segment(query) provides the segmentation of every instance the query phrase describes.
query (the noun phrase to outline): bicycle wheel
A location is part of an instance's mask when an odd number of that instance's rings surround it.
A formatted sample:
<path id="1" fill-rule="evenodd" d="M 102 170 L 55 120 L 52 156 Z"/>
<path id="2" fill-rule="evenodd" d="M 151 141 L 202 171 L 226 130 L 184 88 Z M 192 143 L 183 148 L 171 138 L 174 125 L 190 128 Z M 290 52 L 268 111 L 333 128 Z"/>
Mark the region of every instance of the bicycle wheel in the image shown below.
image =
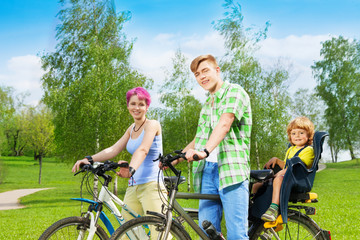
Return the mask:
<path id="1" fill-rule="evenodd" d="M 117 229 L 113 234 L 109 240 L 134 240 L 159 239 L 163 239 L 163 235 L 165 230 L 165 219 L 153 216 L 145 216 L 133 219 L 128 221 Z M 188 234 L 180 224 L 173 222 L 170 231 L 170 233 L 167 239 L 191 240 Z"/>
<path id="2" fill-rule="evenodd" d="M 285 224 L 283 224 L 283 230 L 276 232 L 269 229 L 264 228 L 264 222 L 260 221 L 254 224 L 254 225 L 250 230 L 249 236 L 251 240 L 259 239 L 263 240 L 278 239 L 286 239 L 293 240 L 306 239 L 310 239 L 325 240 L 322 232 L 320 228 L 311 218 L 306 215 L 302 214 L 301 212 L 292 210 L 288 210 L 288 222 Z"/>
<path id="3" fill-rule="evenodd" d="M 71 239 L 87 239 L 90 224 L 90 220 L 86 218 L 80 217 L 69 217 L 60 220 L 51 225 L 40 237 L 39 240 L 56 239 L 64 239 L 62 240 Z M 105 231 L 101 228 L 102 227 L 98 225 L 93 239 L 99 239 L 104 240 L 109 238 Z"/>

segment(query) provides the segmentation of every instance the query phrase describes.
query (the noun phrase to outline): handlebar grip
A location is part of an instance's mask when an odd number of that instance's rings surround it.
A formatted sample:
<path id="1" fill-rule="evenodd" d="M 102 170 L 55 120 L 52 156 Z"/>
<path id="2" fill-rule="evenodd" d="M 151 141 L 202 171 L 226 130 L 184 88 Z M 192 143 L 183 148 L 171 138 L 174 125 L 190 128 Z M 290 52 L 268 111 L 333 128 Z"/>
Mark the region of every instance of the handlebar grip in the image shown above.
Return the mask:
<path id="1" fill-rule="evenodd" d="M 121 167 L 127 168 L 128 166 L 129 168 L 129 163 L 128 162 L 124 162 L 120 164 L 118 164 L 118 167 L 122 168 Z"/>
<path id="2" fill-rule="evenodd" d="M 198 155 L 196 154 L 194 154 L 193 157 L 193 159 L 197 161 L 200 160 Z"/>

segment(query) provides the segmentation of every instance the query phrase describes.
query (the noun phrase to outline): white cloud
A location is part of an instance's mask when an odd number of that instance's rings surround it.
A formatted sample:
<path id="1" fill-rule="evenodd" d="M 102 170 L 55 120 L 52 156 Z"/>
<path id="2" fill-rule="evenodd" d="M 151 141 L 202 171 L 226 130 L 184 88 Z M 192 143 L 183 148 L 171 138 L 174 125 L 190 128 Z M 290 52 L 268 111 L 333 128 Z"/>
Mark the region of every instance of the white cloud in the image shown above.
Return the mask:
<path id="1" fill-rule="evenodd" d="M 260 49 L 256 54 L 258 58 L 263 65 L 270 65 L 277 61 L 280 58 L 290 66 L 291 65 L 290 75 L 292 84 L 291 85 L 291 91 L 294 92 L 299 88 L 314 88 L 316 84 L 315 80 L 312 76 L 311 64 L 313 66 L 314 61 L 318 61 L 320 58 L 321 43 L 332 38 L 328 35 L 307 35 L 299 36 L 292 35 L 281 39 L 269 38 L 260 43 Z"/>
<path id="2" fill-rule="evenodd" d="M 32 55 L 13 57 L 7 62 L 6 67 L 6 72 L 0 75 L 0 79 L 2 84 L 6 86 L 10 86 L 14 88 L 17 93 L 22 93 L 26 92 L 30 94 L 26 99 L 26 104 L 30 104 L 34 105 L 38 103 L 42 96 L 43 92 L 41 86 L 40 79 L 44 72 L 41 68 L 40 58 L 36 56 Z"/>

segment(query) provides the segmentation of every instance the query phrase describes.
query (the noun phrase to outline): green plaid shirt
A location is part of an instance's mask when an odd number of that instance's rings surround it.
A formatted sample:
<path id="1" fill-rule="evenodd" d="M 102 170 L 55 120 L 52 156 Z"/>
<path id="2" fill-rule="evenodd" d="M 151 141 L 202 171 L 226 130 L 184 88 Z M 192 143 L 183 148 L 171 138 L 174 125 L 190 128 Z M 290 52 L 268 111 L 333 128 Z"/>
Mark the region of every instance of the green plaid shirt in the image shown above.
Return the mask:
<path id="1" fill-rule="evenodd" d="M 249 178 L 250 170 L 250 140 L 252 120 L 250 100 L 248 95 L 243 88 L 236 84 L 224 82 L 220 89 L 213 95 L 214 101 L 213 107 L 211 106 L 212 96 L 207 99 L 201 111 L 195 139 L 195 150 L 202 151 L 204 148 L 211 134 L 213 128 L 218 124 L 220 117 L 223 113 L 234 113 L 235 118 L 230 130 L 225 137 L 220 143 L 217 158 L 219 174 L 219 184 L 220 190 L 229 186 L 239 183 Z M 193 170 L 194 188 L 195 192 L 200 192 L 201 186 L 202 172 L 204 168 L 206 159 L 193 162 Z"/>

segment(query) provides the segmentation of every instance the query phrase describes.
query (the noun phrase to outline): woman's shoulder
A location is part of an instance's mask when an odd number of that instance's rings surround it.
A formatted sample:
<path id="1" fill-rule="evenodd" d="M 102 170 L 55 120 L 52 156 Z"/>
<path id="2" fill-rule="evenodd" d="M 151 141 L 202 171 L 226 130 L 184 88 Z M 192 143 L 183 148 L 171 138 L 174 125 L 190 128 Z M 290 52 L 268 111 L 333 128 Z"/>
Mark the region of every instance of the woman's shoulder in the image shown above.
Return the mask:
<path id="1" fill-rule="evenodd" d="M 145 124 L 145 128 L 147 129 L 152 128 L 150 129 L 154 129 L 158 131 L 159 130 L 161 130 L 161 126 L 159 122 L 160 121 L 148 119 L 146 123 Z"/>

